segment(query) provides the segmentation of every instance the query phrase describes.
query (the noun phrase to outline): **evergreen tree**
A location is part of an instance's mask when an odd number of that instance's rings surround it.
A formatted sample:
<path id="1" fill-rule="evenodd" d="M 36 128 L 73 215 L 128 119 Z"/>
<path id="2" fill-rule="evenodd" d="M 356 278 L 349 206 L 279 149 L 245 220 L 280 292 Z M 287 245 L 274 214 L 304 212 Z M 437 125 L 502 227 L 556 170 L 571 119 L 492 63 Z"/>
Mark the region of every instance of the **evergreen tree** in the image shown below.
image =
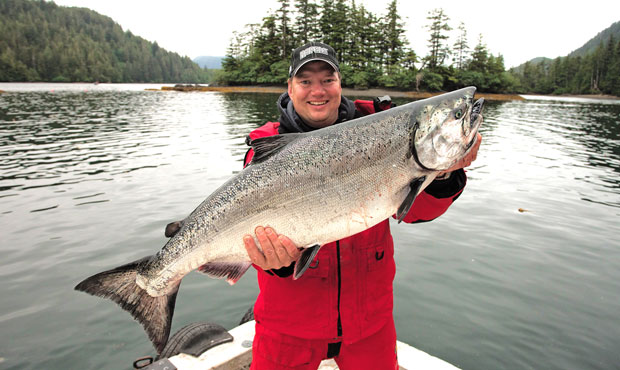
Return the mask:
<path id="1" fill-rule="evenodd" d="M 487 64 L 489 60 L 489 54 L 486 45 L 483 41 L 483 37 L 480 33 L 478 43 L 475 47 L 473 53 L 472 51 L 471 59 L 468 65 L 468 70 L 483 73 L 487 73 Z"/>
<path id="2" fill-rule="evenodd" d="M 278 21 L 278 26 L 279 36 L 281 40 L 280 45 L 281 55 L 283 59 L 288 58 L 292 50 L 292 46 L 294 41 L 292 32 L 290 28 L 289 5 L 290 7 L 289 0 L 278 0 L 280 7 L 277 11 Z"/>
<path id="3" fill-rule="evenodd" d="M 297 0 L 296 7 L 298 15 L 296 18 L 295 37 L 299 44 L 302 45 L 319 38 L 318 5 L 311 0 Z"/>
<path id="4" fill-rule="evenodd" d="M 333 26 L 335 22 L 334 17 L 334 12 L 335 8 L 334 4 L 334 0 L 322 0 L 320 8 L 321 14 L 319 20 L 319 25 L 321 41 L 332 46 L 334 42 L 334 35 L 337 31 L 335 30 Z"/>
<path id="5" fill-rule="evenodd" d="M 600 88 L 602 92 L 608 94 L 612 92 L 613 86 L 613 82 L 617 76 L 613 76 L 613 72 L 612 69 L 614 62 L 616 43 L 612 33 L 609 38 L 607 43 L 604 48 L 602 52 L 601 61 L 601 79 Z"/>
<path id="6" fill-rule="evenodd" d="M 351 37 L 348 48 L 348 61 L 341 66 L 343 78 L 343 84 L 360 88 L 367 88 L 371 86 L 375 83 L 377 77 L 376 62 L 379 58 L 377 49 L 375 45 L 379 38 L 375 20 L 370 12 L 368 12 L 362 4 L 358 8 L 354 2 L 352 2 L 351 9 L 351 29 L 350 33 Z"/>
<path id="7" fill-rule="evenodd" d="M 446 46 L 446 41 L 448 38 L 446 32 L 452 29 L 448 24 L 449 18 L 440 7 L 429 12 L 427 19 L 430 23 L 427 27 L 430 33 L 430 37 L 428 41 L 429 53 L 430 53 L 425 59 L 425 65 L 432 70 L 442 65 L 449 53 Z"/>
<path id="8" fill-rule="evenodd" d="M 400 15 L 398 14 L 397 7 L 397 0 L 392 0 L 389 5 L 387 13 L 383 20 L 386 27 L 384 30 L 385 42 L 387 49 L 387 57 L 386 64 L 389 66 L 395 66 L 400 64 L 405 54 L 404 45 L 408 42 L 404 36 L 405 31 L 402 24 Z"/>
<path id="9" fill-rule="evenodd" d="M 609 69 L 608 77 L 609 81 L 610 89 L 608 93 L 616 96 L 620 96 L 620 39 L 615 46 L 614 52 Z"/>
<path id="10" fill-rule="evenodd" d="M 223 70 L 227 72 L 231 72 L 238 69 L 239 65 L 239 61 L 244 55 L 241 54 L 241 42 L 238 31 L 233 31 L 233 36 L 232 34 L 231 41 L 227 49 L 226 55 L 222 61 L 222 66 Z"/>
<path id="11" fill-rule="evenodd" d="M 351 10 L 351 27 L 350 25 L 351 35 L 350 44 L 348 48 L 349 56 L 347 64 L 355 70 L 360 70 L 366 65 L 366 61 L 363 55 L 365 45 L 367 45 L 368 41 L 371 37 L 368 33 L 369 24 L 366 16 L 367 12 L 363 5 L 357 7 L 355 1 L 352 1 Z"/>
<path id="12" fill-rule="evenodd" d="M 328 44 L 334 48 L 339 62 L 344 63 L 348 63 L 349 52 L 348 54 L 349 44 L 348 39 L 350 31 L 349 12 L 349 7 L 346 5 L 345 0 L 336 0 L 332 11 L 333 13 L 331 17 L 332 25 L 334 31 L 330 37 L 330 41 Z"/>
<path id="13" fill-rule="evenodd" d="M 603 45 L 601 40 L 601 42 L 596 50 L 592 55 L 592 68 L 591 72 L 590 85 L 590 92 L 597 94 L 601 92 L 599 84 L 603 73 L 605 68 L 604 61 L 604 49 Z"/>
<path id="14" fill-rule="evenodd" d="M 383 31 L 383 25 L 378 16 L 368 11 L 367 16 L 367 23 L 368 27 L 366 33 L 366 39 L 367 43 L 363 45 L 366 50 L 364 53 L 364 57 L 368 62 L 368 67 L 373 66 L 372 71 L 375 73 L 379 73 L 384 65 L 384 60 L 386 53 L 386 49 L 384 43 L 385 39 Z"/>
<path id="15" fill-rule="evenodd" d="M 454 59 L 457 69 L 461 70 L 465 68 L 465 65 L 467 61 L 467 55 L 469 51 L 467 36 L 467 32 L 464 23 L 460 22 L 458 29 L 459 33 L 455 44 L 453 48 L 454 53 Z"/>

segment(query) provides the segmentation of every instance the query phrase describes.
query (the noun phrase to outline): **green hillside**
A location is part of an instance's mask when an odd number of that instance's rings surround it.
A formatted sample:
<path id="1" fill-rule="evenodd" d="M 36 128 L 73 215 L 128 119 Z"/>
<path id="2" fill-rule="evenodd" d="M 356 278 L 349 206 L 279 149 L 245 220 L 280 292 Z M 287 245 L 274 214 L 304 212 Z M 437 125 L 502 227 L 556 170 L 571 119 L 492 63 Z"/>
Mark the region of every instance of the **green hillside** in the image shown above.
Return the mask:
<path id="1" fill-rule="evenodd" d="M 536 65 L 542 63 L 548 63 L 552 62 L 552 59 L 544 57 L 539 57 L 529 60 L 529 61 L 520 65 L 516 67 L 511 68 L 512 73 L 523 73 L 524 68 L 527 62 L 530 66 L 531 65 Z"/>
<path id="2" fill-rule="evenodd" d="M 553 59 L 545 58 L 536 58 L 510 70 L 510 72 L 518 82 L 516 91 L 524 93 L 559 94 L 604 94 L 620 96 L 620 22 L 616 22 L 598 34 L 578 49 L 566 56 Z"/>
<path id="3" fill-rule="evenodd" d="M 595 52 L 600 45 L 609 43 L 610 37 L 611 37 L 616 41 L 620 40 L 620 21 L 612 24 L 611 26 L 600 32 L 594 37 L 577 49 L 571 52 L 566 56 L 571 57 L 575 57 L 579 56 L 582 57 Z M 550 64 L 553 60 L 546 57 L 539 57 L 531 59 L 527 62 L 512 68 L 514 72 L 522 73 L 526 63 L 530 65 L 536 65 L 542 63 Z"/>
<path id="4" fill-rule="evenodd" d="M 599 45 L 608 43 L 611 36 L 615 41 L 620 40 L 620 21 L 614 23 L 609 27 L 602 31 L 579 48 L 571 52 L 568 56 L 571 57 L 584 56 L 589 54 L 595 52 Z"/>
<path id="5" fill-rule="evenodd" d="M 202 69 L 189 58 L 162 49 L 158 45 L 125 31 L 110 18 L 85 8 L 66 7 L 58 6 L 52 2 L 25 0 L 0 0 L 0 81 L 43 81 L 66 82 L 162 82 L 207 83 L 209 78 L 207 70 Z"/>

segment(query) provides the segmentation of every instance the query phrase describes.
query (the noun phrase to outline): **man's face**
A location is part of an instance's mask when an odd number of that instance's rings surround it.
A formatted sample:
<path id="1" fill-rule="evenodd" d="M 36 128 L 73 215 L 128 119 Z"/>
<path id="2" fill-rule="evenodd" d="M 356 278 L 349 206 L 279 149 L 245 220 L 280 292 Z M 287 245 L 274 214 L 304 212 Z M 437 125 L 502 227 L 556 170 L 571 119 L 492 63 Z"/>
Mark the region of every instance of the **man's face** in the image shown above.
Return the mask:
<path id="1" fill-rule="evenodd" d="M 341 84 L 339 77 L 328 63 L 321 61 L 314 61 L 306 64 L 288 82 L 288 93 L 293 103 L 295 109 L 304 122 L 312 127 L 319 128 L 330 126 L 338 119 L 338 108 L 340 104 L 342 91 Z"/>

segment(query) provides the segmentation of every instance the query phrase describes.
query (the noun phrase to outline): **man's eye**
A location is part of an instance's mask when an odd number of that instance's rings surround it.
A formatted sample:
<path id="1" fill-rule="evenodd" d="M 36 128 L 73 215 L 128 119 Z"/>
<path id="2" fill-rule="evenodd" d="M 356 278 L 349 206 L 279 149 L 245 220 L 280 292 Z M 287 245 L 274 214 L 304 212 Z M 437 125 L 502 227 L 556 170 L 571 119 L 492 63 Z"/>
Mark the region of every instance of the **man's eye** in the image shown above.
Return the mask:
<path id="1" fill-rule="evenodd" d="M 306 85 L 310 84 L 310 81 L 306 80 L 303 80 L 299 82 L 302 83 L 300 84 Z"/>

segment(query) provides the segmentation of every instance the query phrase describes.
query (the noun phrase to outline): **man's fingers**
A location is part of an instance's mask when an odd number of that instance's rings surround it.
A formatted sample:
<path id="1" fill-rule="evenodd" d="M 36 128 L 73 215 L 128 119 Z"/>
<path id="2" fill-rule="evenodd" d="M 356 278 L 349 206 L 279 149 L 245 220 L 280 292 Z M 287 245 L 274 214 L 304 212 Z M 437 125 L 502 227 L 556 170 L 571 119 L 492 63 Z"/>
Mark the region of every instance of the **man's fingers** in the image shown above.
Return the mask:
<path id="1" fill-rule="evenodd" d="M 278 235 L 272 228 L 259 226 L 255 230 L 256 239 L 261 248 L 259 249 L 253 237 L 249 235 L 245 235 L 243 239 L 246 250 L 252 262 L 258 266 L 265 270 L 283 268 L 281 267 L 289 266 L 300 257 L 301 253 L 295 244 L 288 238 L 282 235 Z"/>
<path id="2" fill-rule="evenodd" d="M 260 245 L 266 260 L 266 264 L 271 268 L 278 268 L 283 267 L 271 241 L 264 228 L 259 226 L 255 229 L 255 233 Z"/>
<path id="3" fill-rule="evenodd" d="M 298 260 L 301 255 L 301 252 L 297 246 L 287 237 L 283 235 L 279 235 L 279 240 L 282 245 L 283 245 L 291 259 L 291 262 L 294 261 Z"/>
<path id="4" fill-rule="evenodd" d="M 261 267 L 265 266 L 266 261 L 264 255 L 258 249 L 255 242 L 253 237 L 249 235 L 245 235 L 243 239 L 245 248 L 252 263 Z"/>
<path id="5" fill-rule="evenodd" d="M 274 230 L 270 227 L 266 227 L 265 232 L 270 241 L 279 260 L 283 266 L 288 266 L 292 262 L 286 248 L 282 244 Z"/>

